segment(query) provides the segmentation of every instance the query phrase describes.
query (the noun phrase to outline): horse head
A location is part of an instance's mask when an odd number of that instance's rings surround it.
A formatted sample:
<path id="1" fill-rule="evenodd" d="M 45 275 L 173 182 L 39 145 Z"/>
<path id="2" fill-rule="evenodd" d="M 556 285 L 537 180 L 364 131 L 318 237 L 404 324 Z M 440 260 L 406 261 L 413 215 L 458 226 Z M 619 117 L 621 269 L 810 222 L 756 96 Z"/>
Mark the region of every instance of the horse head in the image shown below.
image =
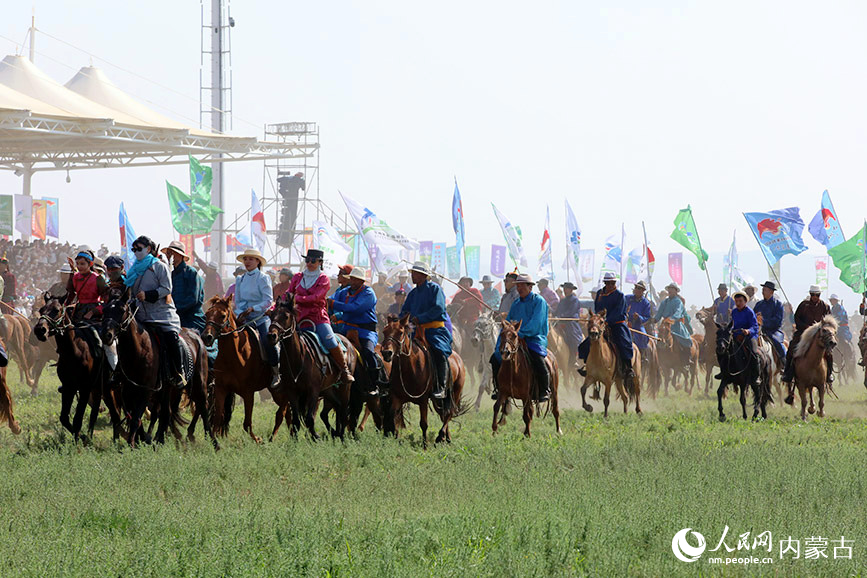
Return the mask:
<path id="1" fill-rule="evenodd" d="M 129 308 L 130 292 L 130 288 L 127 287 L 122 290 L 118 288 L 111 289 L 106 301 L 103 306 L 103 318 L 101 326 L 101 338 L 105 344 L 109 344 L 114 343 L 121 331 L 128 325 L 132 315 Z"/>
<path id="2" fill-rule="evenodd" d="M 382 352 L 383 360 L 387 363 L 391 363 L 396 353 L 400 354 L 405 350 L 411 349 L 403 344 L 409 339 L 409 314 L 407 314 L 398 319 L 389 318 L 389 321 L 383 330 L 383 337 Z"/>
<path id="3" fill-rule="evenodd" d="M 504 361 L 510 360 L 517 351 L 519 347 L 519 332 L 522 324 L 521 320 L 515 322 L 503 321 L 500 346 L 500 353 Z"/>
<path id="4" fill-rule="evenodd" d="M 724 326 L 718 323 L 715 323 L 716 329 L 716 353 L 719 360 L 721 355 L 722 356 L 726 355 L 730 347 L 732 322 Z"/>
<path id="5" fill-rule="evenodd" d="M 272 345 L 276 345 L 281 339 L 292 335 L 296 329 L 296 322 L 294 296 L 290 294 L 282 298 L 278 299 L 271 313 L 271 324 L 269 328 L 268 337 L 269 341 Z"/>
<path id="6" fill-rule="evenodd" d="M 833 350 L 837 345 L 836 333 L 838 328 L 836 320 L 832 318 L 829 321 L 828 316 L 823 320 L 818 336 L 823 347 L 828 351 Z"/>
<path id="7" fill-rule="evenodd" d="M 658 337 L 661 342 L 669 344 L 671 342 L 672 336 L 671 328 L 673 324 L 673 319 L 665 318 L 660 321 L 658 325 Z"/>
<path id="8" fill-rule="evenodd" d="M 707 329 L 712 329 L 714 324 L 714 311 L 713 307 L 705 307 L 700 309 L 696 313 L 696 319 L 700 321 Z"/>
<path id="9" fill-rule="evenodd" d="M 471 337 L 471 342 L 474 347 L 479 347 L 488 337 L 491 334 L 492 320 L 490 313 L 484 313 L 475 321 Z"/>
<path id="10" fill-rule="evenodd" d="M 39 317 L 32 331 L 39 341 L 46 341 L 49 335 L 53 335 L 61 331 L 64 324 L 64 316 L 66 309 L 64 304 L 66 296 L 61 296 L 55 297 L 46 292 L 43 297 L 44 301 L 44 305 L 38 310 Z"/>
<path id="11" fill-rule="evenodd" d="M 588 323 L 588 337 L 593 341 L 597 341 L 603 337 L 606 327 L 605 315 L 607 314 L 606 309 L 589 316 Z"/>
<path id="12" fill-rule="evenodd" d="M 205 313 L 205 327 L 201 334 L 202 339 L 205 345 L 209 347 L 216 341 L 225 330 L 233 330 L 236 328 L 235 323 L 235 317 L 233 311 L 233 295 L 225 299 L 218 296 L 214 296 L 208 302 L 208 307 Z"/>

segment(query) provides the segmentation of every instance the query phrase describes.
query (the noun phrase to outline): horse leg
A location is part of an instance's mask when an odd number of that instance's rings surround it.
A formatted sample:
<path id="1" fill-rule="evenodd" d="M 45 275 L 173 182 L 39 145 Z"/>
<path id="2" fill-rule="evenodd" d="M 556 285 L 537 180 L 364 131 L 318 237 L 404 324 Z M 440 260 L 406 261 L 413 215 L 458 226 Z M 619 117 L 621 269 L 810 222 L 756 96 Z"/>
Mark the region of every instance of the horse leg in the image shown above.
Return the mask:
<path id="1" fill-rule="evenodd" d="M 492 430 L 492 434 L 496 434 L 498 427 L 498 414 L 500 410 L 501 406 L 501 401 L 498 397 L 494 404 L 493 413 Z"/>
<path id="2" fill-rule="evenodd" d="M 808 411 L 811 415 L 815 413 L 815 409 L 813 395 L 813 387 L 809 387 L 808 389 L 809 397 L 809 404 Z"/>
<path id="3" fill-rule="evenodd" d="M 558 387 L 556 386 L 552 388 L 551 407 L 551 412 L 555 420 L 556 431 L 560 436 L 563 433 L 560 424 L 559 400 L 558 393 Z"/>
<path id="4" fill-rule="evenodd" d="M 261 438 L 254 434 L 252 426 L 252 419 L 254 396 L 252 392 L 248 391 L 241 396 L 244 404 L 244 417 L 243 428 L 257 444 L 262 442 Z"/>
<path id="5" fill-rule="evenodd" d="M 426 449 L 427 447 L 427 440 L 426 436 L 428 427 L 428 403 L 427 399 L 423 399 L 419 405 L 420 420 L 419 423 L 422 434 L 423 448 Z"/>
<path id="6" fill-rule="evenodd" d="M 314 398 L 308 393 L 303 400 L 301 405 L 304 409 L 303 417 L 304 423 L 308 430 L 312 439 L 315 440 L 319 440 L 319 436 L 316 434 L 315 427 L 315 415 L 318 404 L 318 397 Z"/>
<path id="7" fill-rule="evenodd" d="M 80 439 L 80 434 L 83 421 L 84 412 L 89 404 L 90 399 L 89 392 L 85 394 L 84 390 L 80 391 L 78 400 L 72 422 L 72 428 L 76 441 Z"/>
<path id="8" fill-rule="evenodd" d="M 617 388 L 621 395 L 623 404 L 624 415 L 628 413 L 628 405 L 629 397 L 627 393 L 624 385 L 621 381 L 617 383 Z M 638 379 L 637 375 L 634 379 Z"/>
<path id="9" fill-rule="evenodd" d="M 806 421 L 807 394 L 804 385 L 803 387 L 799 382 L 798 386 L 798 390 L 799 396 L 801 400 L 801 417 L 802 421 Z"/>
<path id="10" fill-rule="evenodd" d="M 88 438 L 92 439 L 102 399 L 101 393 L 101 389 L 98 388 L 93 391 L 90 401 L 91 410 L 87 433 Z"/>
<path id="11" fill-rule="evenodd" d="M 477 413 L 480 409 L 481 402 L 485 391 L 485 387 L 484 374 L 480 380 L 478 391 L 477 398 L 475 402 L 475 410 Z"/>
<path id="12" fill-rule="evenodd" d="M 608 416 L 608 410 L 609 406 L 610 398 L 611 383 L 609 382 L 605 387 L 605 391 L 603 400 L 604 406 L 604 417 L 607 418 Z"/>
<path id="13" fill-rule="evenodd" d="M 825 391 L 826 387 L 823 385 L 818 388 L 818 417 L 825 417 L 824 409 L 824 405 Z"/>
<path id="14" fill-rule="evenodd" d="M 742 416 L 745 421 L 747 419 L 746 404 L 746 396 L 747 386 L 743 385 L 740 389 L 740 394 L 739 398 L 742 406 Z"/>
<path id="15" fill-rule="evenodd" d="M 329 413 L 332 408 L 332 404 L 326 401 L 326 402 L 322 404 L 322 408 L 319 414 L 320 419 L 323 423 L 328 433 L 335 438 L 336 430 L 330 426 Z M 337 409 L 334 408 L 336 413 Z"/>
<path id="16" fill-rule="evenodd" d="M 169 386 L 164 386 L 163 390 L 159 396 L 159 407 L 157 421 L 158 424 L 154 438 L 154 442 L 158 444 L 163 444 L 165 441 L 165 434 L 169 427 L 171 419 L 171 401 L 166 391 L 165 391 Z"/>
<path id="17" fill-rule="evenodd" d="M 72 385 L 70 384 L 65 386 L 62 394 L 61 411 L 59 417 L 61 423 L 71 434 L 76 434 L 69 417 L 74 399 L 75 392 L 71 391 Z"/>
<path id="18" fill-rule="evenodd" d="M 582 406 L 585 411 L 592 413 L 593 411 L 593 407 L 587 403 L 585 397 L 586 391 L 589 386 L 588 378 L 585 378 L 584 383 L 580 389 L 581 396 L 582 400 Z"/>
<path id="19" fill-rule="evenodd" d="M 726 386 L 722 382 L 717 390 L 719 421 L 722 422 L 726 421 L 726 417 L 724 413 L 723 406 L 723 399 L 725 395 L 725 390 Z"/>
<path id="20" fill-rule="evenodd" d="M 523 420 L 525 424 L 524 436 L 528 438 L 531 437 L 530 426 L 532 419 L 534 407 L 535 404 L 528 398 L 522 401 L 524 405 L 523 410 Z"/>
<path id="21" fill-rule="evenodd" d="M 278 397 L 274 397 L 274 401 L 276 402 L 278 406 L 275 415 L 274 427 L 269 437 L 269 442 L 273 441 L 284 420 L 287 404 L 284 400 L 278 401 Z"/>

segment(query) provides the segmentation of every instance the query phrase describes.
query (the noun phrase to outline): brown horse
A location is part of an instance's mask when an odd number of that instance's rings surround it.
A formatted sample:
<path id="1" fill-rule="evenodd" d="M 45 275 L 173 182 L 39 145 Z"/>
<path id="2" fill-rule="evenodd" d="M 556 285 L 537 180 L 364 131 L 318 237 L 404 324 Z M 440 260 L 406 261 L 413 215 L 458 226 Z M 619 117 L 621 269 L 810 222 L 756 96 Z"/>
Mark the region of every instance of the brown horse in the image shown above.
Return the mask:
<path id="1" fill-rule="evenodd" d="M 705 330 L 705 334 L 699 350 L 699 365 L 703 367 L 705 371 L 705 395 L 709 397 L 710 386 L 714 373 L 714 369 L 717 365 L 717 346 L 716 342 L 717 328 L 713 307 L 706 307 L 699 310 L 696 314 L 696 319 L 701 323 Z"/>
<path id="2" fill-rule="evenodd" d="M 604 406 L 604 417 L 608 417 L 608 411 L 612 384 L 616 387 L 618 394 L 623 401 L 624 413 L 628 412 L 628 402 L 634 399 L 637 414 L 641 414 L 640 401 L 640 382 L 642 374 L 642 363 L 641 354 L 637 346 L 633 343 L 633 351 L 632 366 L 634 374 L 632 388 L 628 390 L 624 385 L 622 374 L 617 370 L 618 362 L 615 347 L 607 338 L 608 330 L 604 310 L 596 314 L 591 315 L 588 321 L 588 338 L 591 344 L 587 360 L 585 365 L 586 375 L 581 390 L 583 408 L 589 412 L 593 411 L 592 406 L 586 402 L 585 396 L 587 388 L 592 384 L 600 384 L 605 386 L 603 402 Z"/>
<path id="3" fill-rule="evenodd" d="M 56 350 L 48 341 L 42 342 L 37 339 L 34 333 L 31 329 L 37 323 L 39 315 L 39 309 L 44 303 L 37 307 L 35 299 L 28 330 L 29 334 L 27 341 L 24 345 L 25 355 L 30 366 L 32 381 L 30 385 L 31 389 L 31 395 L 36 396 L 38 392 L 38 385 L 43 371 L 47 364 L 56 362 L 58 358 Z M 19 366 L 19 379 L 21 383 L 26 381 L 23 368 Z"/>
<path id="4" fill-rule="evenodd" d="M 548 348 L 554 356 L 557 362 L 559 383 L 565 386 L 573 380 L 573 374 L 578 372 L 568 372 L 567 369 L 573 367 L 575 362 L 565 339 L 558 329 L 555 324 L 548 333 Z M 559 375 L 559 369 L 562 369 L 563 374 Z"/>
<path id="5" fill-rule="evenodd" d="M 202 418 L 204 430 L 211 439 L 215 449 L 219 449 L 219 444 L 212 429 L 208 400 L 208 375 L 207 352 L 201 338 L 195 331 L 185 328 L 180 331 L 179 337 L 186 345 L 191 355 L 192 366 L 189 372 L 186 388 L 176 387 L 167 382 L 161 367 L 161 350 L 156 336 L 137 322 L 130 304 L 130 288 L 123 291 L 113 290 L 103 308 L 102 339 L 105 344 L 117 343 L 118 363 L 115 373 L 123 387 L 123 399 L 129 425 L 128 441 L 133 447 L 140 441 L 147 441 L 149 437 L 142 425 L 142 419 L 149 402 L 158 408 L 158 425 L 153 441 L 163 443 L 169 427 L 177 440 L 182 437 L 177 426 L 186 423 L 179 413 L 179 406 L 185 390 L 194 406 L 194 412 Z M 188 436 L 192 439 L 195 422 L 188 429 Z"/>
<path id="6" fill-rule="evenodd" d="M 385 361 L 392 364 L 390 375 L 390 399 L 384 399 L 384 434 L 397 436 L 397 429 L 404 426 L 403 411 L 406 403 L 415 403 L 419 408 L 423 447 L 427 448 L 428 407 L 430 401 L 443 423 L 434 443 L 443 441 L 450 442 L 449 422 L 465 411 L 461 395 L 465 379 L 465 370 L 462 358 L 454 350 L 449 358 L 451 381 L 450 395 L 440 401 L 431 397 L 433 381 L 435 374 L 427 343 L 421 330 L 412 338 L 408 314 L 398 320 L 389 322 L 383 331 L 382 355 Z"/>
<path id="7" fill-rule="evenodd" d="M 244 404 L 244 415 L 243 428 L 255 442 L 260 443 L 262 439 L 253 432 L 252 419 L 254 395 L 271 383 L 273 373 L 270 366 L 262 355 L 258 339 L 253 335 L 254 331 L 238 327 L 238 321 L 233 309 L 233 296 L 225 299 L 214 295 L 208 302 L 205 314 L 206 326 L 201 335 L 203 341 L 208 348 L 216 341 L 218 345 L 218 353 L 213 365 L 212 374 L 214 385 L 214 430 L 217 435 L 227 436 L 236 394 L 240 397 Z"/>
<path id="8" fill-rule="evenodd" d="M 31 388 L 31 395 L 35 395 L 35 385 L 31 376 L 30 361 L 26 349 L 26 344 L 30 334 L 29 321 L 21 317 L 19 313 L 6 303 L 0 302 L 0 307 L 5 315 L 0 320 L 0 337 L 7 346 L 7 353 L 10 359 L 14 360 L 19 368 L 20 382 Z"/>
<path id="9" fill-rule="evenodd" d="M 812 391 L 814 387 L 818 393 L 818 417 L 824 417 L 824 401 L 826 390 L 833 392 L 827 381 L 827 366 L 826 355 L 830 354 L 836 345 L 837 323 L 833 316 L 828 315 L 821 321 L 813 324 L 805 330 L 795 348 L 793 356 L 794 370 L 794 379 L 793 384 L 797 387 L 801 403 L 801 419 L 806 421 L 807 398 L 809 395 L 809 414 L 815 413 Z M 793 388 L 789 387 L 789 394 L 785 400 L 787 404 L 793 405 Z"/>
<path id="10" fill-rule="evenodd" d="M 863 367 L 865 364 L 865 358 L 867 358 L 867 322 L 862 327 L 859 336 L 858 346 L 861 354 L 861 359 L 858 364 Z M 864 383 L 865 388 L 867 388 L 867 370 L 865 370 Z"/>
<path id="11" fill-rule="evenodd" d="M 668 395 L 670 383 L 678 391 L 678 378 L 682 377 L 684 381 L 684 391 L 690 395 L 697 380 L 699 353 L 699 343 L 695 335 L 691 341 L 691 346 L 689 350 L 680 345 L 672 333 L 671 328 L 674 320 L 668 319 L 662 319 L 658 325 L 658 337 L 657 348 L 660 366 L 665 383 L 665 394 Z"/>
<path id="12" fill-rule="evenodd" d="M 524 435 L 529 438 L 531 434 L 530 427 L 534 411 L 539 409 L 537 389 L 542 384 L 536 384 L 525 343 L 518 334 L 523 321 L 513 322 L 503 321 L 500 342 L 500 354 L 503 360 L 497 375 L 498 396 L 493 409 L 492 431 L 496 434 L 500 420 L 499 414 L 502 407 L 503 418 L 510 399 L 521 400 L 523 408 L 523 419 L 525 424 Z M 557 359 L 549 349 L 545 359 L 551 382 L 550 411 L 554 417 L 557 434 L 561 434 L 558 392 L 559 380 Z"/>
<path id="13" fill-rule="evenodd" d="M 291 424 L 290 431 L 294 436 L 300 428 L 302 419 L 312 439 L 320 439 L 315 430 L 315 415 L 320 399 L 324 399 L 327 405 L 336 411 L 336 423 L 333 429 L 327 420 L 327 410 L 322 417 L 333 437 L 343 438 L 349 418 L 351 384 L 339 382 L 340 372 L 325 354 L 320 351 L 312 332 L 303 330 L 297 320 L 293 295 L 288 295 L 285 299 L 278 301 L 272 313 L 269 339 L 280 344 L 280 360 L 281 388 L 274 400 L 279 404 L 272 436 L 276 434 L 283 417 L 290 417 L 287 409 L 291 409 Z M 345 356 L 348 369 L 354 374 L 358 361 L 358 354 L 350 342 L 343 335 L 335 335 L 345 348 Z M 299 323 L 308 323 L 304 319 Z"/>
<path id="14" fill-rule="evenodd" d="M 14 416 L 12 398 L 6 380 L 6 368 L 5 366 L 0 369 L 0 421 L 5 421 L 13 434 L 17 435 L 21 433 L 21 428 Z"/>

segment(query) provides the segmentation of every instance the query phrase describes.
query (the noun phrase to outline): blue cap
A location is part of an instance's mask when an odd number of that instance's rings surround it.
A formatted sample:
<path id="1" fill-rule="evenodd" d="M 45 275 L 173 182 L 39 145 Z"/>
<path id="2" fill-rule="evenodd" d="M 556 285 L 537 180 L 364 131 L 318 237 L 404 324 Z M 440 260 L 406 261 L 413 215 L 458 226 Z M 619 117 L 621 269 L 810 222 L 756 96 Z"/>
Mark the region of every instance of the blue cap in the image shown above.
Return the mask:
<path id="1" fill-rule="evenodd" d="M 111 255 L 105 259 L 104 264 L 106 269 L 124 269 L 124 262 L 119 256 Z"/>

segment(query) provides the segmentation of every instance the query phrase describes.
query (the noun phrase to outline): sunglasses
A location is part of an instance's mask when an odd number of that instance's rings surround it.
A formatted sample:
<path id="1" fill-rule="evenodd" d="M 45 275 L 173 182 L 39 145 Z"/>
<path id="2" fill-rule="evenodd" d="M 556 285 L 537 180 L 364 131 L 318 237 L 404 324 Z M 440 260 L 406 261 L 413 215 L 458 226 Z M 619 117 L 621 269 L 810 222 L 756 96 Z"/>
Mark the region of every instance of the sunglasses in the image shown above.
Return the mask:
<path id="1" fill-rule="evenodd" d="M 133 247 L 132 250 L 134 253 L 138 253 L 143 251 L 146 250 L 142 247 Z"/>
<path id="2" fill-rule="evenodd" d="M 320 258 L 312 257 L 308 257 L 304 259 L 306 263 L 315 263 L 320 261 L 321 260 Z"/>

